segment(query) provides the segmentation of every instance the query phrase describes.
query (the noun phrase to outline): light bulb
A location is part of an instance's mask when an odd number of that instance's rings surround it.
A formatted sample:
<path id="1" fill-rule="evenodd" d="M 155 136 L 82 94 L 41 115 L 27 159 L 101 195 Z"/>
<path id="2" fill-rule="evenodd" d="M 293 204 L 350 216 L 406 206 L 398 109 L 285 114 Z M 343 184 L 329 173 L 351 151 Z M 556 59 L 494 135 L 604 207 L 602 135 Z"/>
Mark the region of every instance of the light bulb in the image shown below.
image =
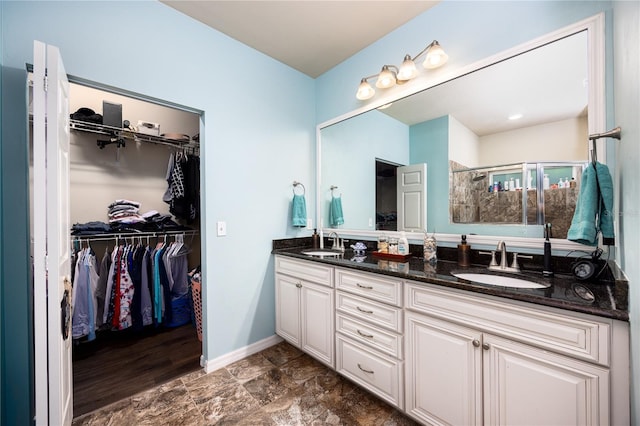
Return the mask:
<path id="1" fill-rule="evenodd" d="M 357 91 L 356 98 L 360 100 L 365 100 L 369 99 L 374 96 L 375 92 L 375 91 L 367 81 L 367 80 L 363 78 L 359 86 Z"/>
<path id="2" fill-rule="evenodd" d="M 448 56 L 441 47 L 438 42 L 434 40 L 431 46 L 428 51 L 424 62 L 423 63 L 423 67 L 429 69 L 433 69 L 441 66 L 445 64 L 448 60 Z"/>
<path id="3" fill-rule="evenodd" d="M 397 77 L 398 80 L 406 81 L 412 79 L 416 77 L 418 73 L 416 66 L 414 62 L 409 55 L 406 55 L 402 64 L 398 72 Z"/>
<path id="4" fill-rule="evenodd" d="M 381 88 L 388 88 L 393 87 L 396 83 L 396 76 L 394 72 L 389 69 L 387 65 L 383 66 L 381 71 L 376 82 L 376 87 Z"/>

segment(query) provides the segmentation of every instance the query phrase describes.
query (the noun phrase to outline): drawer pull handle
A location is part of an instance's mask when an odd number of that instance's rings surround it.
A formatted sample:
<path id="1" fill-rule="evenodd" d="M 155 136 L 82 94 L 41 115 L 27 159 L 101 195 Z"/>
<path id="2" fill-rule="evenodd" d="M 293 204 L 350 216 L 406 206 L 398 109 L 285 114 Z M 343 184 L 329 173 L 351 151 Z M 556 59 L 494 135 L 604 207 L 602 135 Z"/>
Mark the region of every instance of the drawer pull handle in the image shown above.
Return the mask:
<path id="1" fill-rule="evenodd" d="M 490 349 L 490 345 L 488 343 L 484 343 L 483 342 L 482 347 L 484 350 L 488 350 Z"/>
<path id="2" fill-rule="evenodd" d="M 363 337 L 369 338 L 373 338 L 375 336 L 367 334 L 366 334 L 362 332 L 358 329 L 357 328 L 357 333 Z"/>
<path id="3" fill-rule="evenodd" d="M 296 284 L 297 289 L 298 288 L 302 288 L 302 284 L 299 282 L 297 283 Z"/>
<path id="4" fill-rule="evenodd" d="M 374 288 L 371 286 L 366 286 L 359 283 L 356 283 L 357 287 L 364 289 L 367 289 L 370 290 Z"/>
<path id="5" fill-rule="evenodd" d="M 373 374 L 374 374 L 374 371 L 370 370 L 368 370 L 364 368 L 358 363 L 358 365 L 357 363 L 359 369 L 366 373 Z"/>
<path id="6" fill-rule="evenodd" d="M 361 312 L 369 314 L 373 314 L 373 311 L 367 310 L 365 310 L 359 307 L 359 306 L 355 307 Z"/>

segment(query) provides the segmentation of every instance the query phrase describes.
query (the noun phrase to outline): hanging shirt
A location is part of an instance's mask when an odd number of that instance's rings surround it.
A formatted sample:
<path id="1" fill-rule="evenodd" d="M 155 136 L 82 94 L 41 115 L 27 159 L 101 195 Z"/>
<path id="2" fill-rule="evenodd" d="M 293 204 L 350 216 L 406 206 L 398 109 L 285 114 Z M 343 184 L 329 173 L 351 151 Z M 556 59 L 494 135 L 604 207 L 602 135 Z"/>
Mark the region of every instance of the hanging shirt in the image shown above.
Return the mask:
<path id="1" fill-rule="evenodd" d="M 90 249 L 83 249 L 77 256 L 75 280 L 72 301 L 74 308 L 73 312 L 72 331 L 73 338 L 79 338 L 87 336 L 89 341 L 95 339 L 95 307 L 96 305 L 95 292 L 97 286 L 98 276 L 96 269 L 96 260 L 95 256 Z"/>

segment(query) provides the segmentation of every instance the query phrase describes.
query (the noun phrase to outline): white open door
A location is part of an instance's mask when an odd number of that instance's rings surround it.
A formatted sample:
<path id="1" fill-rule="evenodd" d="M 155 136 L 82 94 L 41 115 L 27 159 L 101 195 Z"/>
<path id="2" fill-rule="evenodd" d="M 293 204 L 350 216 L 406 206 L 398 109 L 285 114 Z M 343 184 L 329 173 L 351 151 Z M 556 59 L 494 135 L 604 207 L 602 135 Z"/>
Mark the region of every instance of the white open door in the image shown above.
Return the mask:
<path id="1" fill-rule="evenodd" d="M 427 188 L 426 184 L 427 174 L 427 165 L 424 163 L 406 166 L 397 167 L 397 187 L 398 231 L 412 231 L 417 232 L 426 231 L 427 219 Z"/>
<path id="2" fill-rule="evenodd" d="M 36 425 L 70 425 L 73 417 L 73 393 L 71 319 L 72 315 L 70 302 L 72 289 L 70 280 L 71 262 L 69 203 L 69 85 L 59 51 L 56 47 L 34 41 L 33 102 L 33 146 L 34 168 L 33 206 L 34 281 L 34 317 Z"/>

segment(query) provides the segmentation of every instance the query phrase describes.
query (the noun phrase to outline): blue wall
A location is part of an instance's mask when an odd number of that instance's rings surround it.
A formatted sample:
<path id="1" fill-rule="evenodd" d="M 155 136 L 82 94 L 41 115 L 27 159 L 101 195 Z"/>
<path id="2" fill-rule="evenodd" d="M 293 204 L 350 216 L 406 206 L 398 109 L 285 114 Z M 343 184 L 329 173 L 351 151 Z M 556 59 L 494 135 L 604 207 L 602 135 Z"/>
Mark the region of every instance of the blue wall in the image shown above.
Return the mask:
<path id="1" fill-rule="evenodd" d="M 411 126 L 410 131 L 410 158 L 412 164 L 421 163 L 427 163 L 427 199 L 431 202 L 427 202 L 427 231 L 430 233 L 446 231 L 434 224 L 449 224 L 449 208 L 448 203 L 449 195 L 449 164 L 448 157 L 449 135 L 449 116 L 444 116 L 435 119 Z M 435 203 L 430 201 L 435 200 L 445 200 L 445 203 Z"/>
<path id="2" fill-rule="evenodd" d="M 328 216 L 328 207 L 331 200 L 330 185 L 339 186 L 334 195 L 342 195 L 342 203 L 344 215 L 344 229 L 366 229 L 375 230 L 376 197 L 375 160 L 380 159 L 390 162 L 405 165 L 409 164 L 409 127 L 402 123 L 376 110 L 333 125 L 322 130 L 322 180 L 323 186 L 320 190 L 322 195 L 322 214 L 324 226 L 329 226 Z M 369 219 L 373 220 L 374 225 L 369 228 Z"/>
<path id="3" fill-rule="evenodd" d="M 28 154 L 25 92 L 26 82 L 25 63 L 32 63 L 33 39 L 59 46 L 68 74 L 204 111 L 205 130 L 202 136 L 204 225 L 208 232 L 203 244 L 203 268 L 206 282 L 205 297 L 206 312 L 204 352 L 206 359 L 211 360 L 273 335 L 275 328 L 273 266 L 270 254 L 272 238 L 310 234 L 305 230 L 297 230 L 289 226 L 292 181 L 302 181 L 310 194 L 315 193 L 315 135 L 314 80 L 158 2 L 4 2 L 0 3 L 2 47 L 2 78 L 1 201 L 3 206 L 12 205 L 11 209 L 2 209 L 2 324 L 12 324 L 2 328 L 2 424 L 28 424 L 32 415 L 31 304 L 28 228 Z M 227 237 L 216 237 L 213 224 L 220 219 L 227 222 Z M 315 211 L 315 198 L 307 197 L 309 212 Z M 287 84 L 273 84 L 273 77 Z"/>
<path id="4" fill-rule="evenodd" d="M 639 110 L 640 104 L 640 2 L 615 2 L 613 12 L 614 63 L 615 89 L 615 123 L 622 127 L 622 140 L 618 142 L 610 142 L 611 147 L 618 150 L 619 165 L 615 173 L 620 189 L 620 213 L 619 218 L 621 234 L 618 239 L 620 264 L 629 280 L 629 304 L 631 332 L 631 372 L 632 424 L 640 424 L 640 290 L 638 284 L 640 280 L 640 208 L 640 134 Z"/>

